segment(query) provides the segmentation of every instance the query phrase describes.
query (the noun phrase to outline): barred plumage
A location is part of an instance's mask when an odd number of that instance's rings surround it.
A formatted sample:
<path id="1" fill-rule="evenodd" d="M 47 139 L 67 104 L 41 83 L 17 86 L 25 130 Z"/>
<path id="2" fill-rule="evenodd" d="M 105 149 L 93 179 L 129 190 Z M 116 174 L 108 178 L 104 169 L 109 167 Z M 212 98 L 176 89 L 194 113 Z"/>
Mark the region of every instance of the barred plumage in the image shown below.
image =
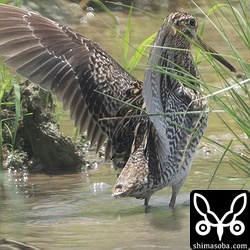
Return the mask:
<path id="1" fill-rule="evenodd" d="M 190 51 L 191 39 L 201 45 L 206 51 L 213 52 L 213 56 L 232 71 L 236 70 L 212 49 L 201 41 L 197 36 L 197 20 L 191 15 L 184 13 L 172 13 L 165 19 L 152 48 L 143 84 L 126 71 L 97 44 L 70 28 L 31 12 L 7 5 L 0 5 L 0 54 L 6 57 L 4 62 L 18 73 L 56 95 L 66 109 L 70 109 L 70 115 L 82 132 L 87 130 L 88 137 L 92 144 L 97 143 L 97 151 L 107 138 L 106 157 L 112 159 L 115 168 L 121 171 L 113 191 L 113 196 L 132 196 L 145 199 L 146 206 L 151 195 L 156 191 L 166 186 L 172 186 L 173 192 L 170 205 L 174 206 L 177 193 L 185 180 L 191 166 L 197 145 L 205 129 L 207 121 L 206 101 L 203 97 L 196 70 Z M 115 117 L 122 117 L 122 119 L 102 119 Z M 189 111 L 200 111 L 197 113 L 189 113 Z M 148 113 L 160 115 L 147 116 Z"/>

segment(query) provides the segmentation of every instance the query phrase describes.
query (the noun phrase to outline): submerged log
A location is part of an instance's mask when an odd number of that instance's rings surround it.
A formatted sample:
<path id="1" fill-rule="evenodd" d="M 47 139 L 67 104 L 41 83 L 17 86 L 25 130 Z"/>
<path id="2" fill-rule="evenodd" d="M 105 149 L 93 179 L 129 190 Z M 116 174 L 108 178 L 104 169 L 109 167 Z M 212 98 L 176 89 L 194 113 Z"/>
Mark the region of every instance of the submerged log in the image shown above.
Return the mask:
<path id="1" fill-rule="evenodd" d="M 19 250 L 40 250 L 42 249 L 25 243 L 9 239 L 1 239 L 0 237 L 0 249 L 11 250 L 11 249 L 14 250 L 12 249 Z"/>

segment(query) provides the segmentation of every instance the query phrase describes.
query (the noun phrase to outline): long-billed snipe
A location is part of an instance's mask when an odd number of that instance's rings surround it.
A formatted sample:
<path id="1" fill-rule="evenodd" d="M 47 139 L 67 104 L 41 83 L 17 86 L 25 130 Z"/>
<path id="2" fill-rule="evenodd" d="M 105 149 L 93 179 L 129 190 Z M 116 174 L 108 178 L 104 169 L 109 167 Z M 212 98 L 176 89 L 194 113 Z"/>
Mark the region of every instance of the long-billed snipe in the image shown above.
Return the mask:
<path id="1" fill-rule="evenodd" d="M 88 137 L 92 144 L 96 144 L 98 151 L 106 140 L 106 159 L 112 159 L 114 167 L 120 173 L 113 190 L 113 196 L 131 196 L 144 199 L 147 206 L 152 193 L 167 186 L 172 186 L 172 197 L 169 205 L 174 207 L 176 197 L 190 170 L 197 146 L 206 127 L 207 121 L 207 102 L 204 97 L 194 62 L 190 50 L 191 44 L 201 45 L 205 51 L 211 52 L 214 57 L 232 71 L 236 69 L 197 36 L 197 19 L 191 15 L 178 12 L 169 14 L 164 21 L 153 44 L 149 58 L 143 82 L 139 81 L 126 71 L 108 54 L 99 45 L 72 29 L 34 13 L 7 5 L 0 5 L 0 55 L 5 56 L 5 63 L 19 74 L 38 84 L 43 88 L 52 92 L 62 102 L 65 109 L 70 109 L 70 115 L 82 132 L 86 130 Z"/>

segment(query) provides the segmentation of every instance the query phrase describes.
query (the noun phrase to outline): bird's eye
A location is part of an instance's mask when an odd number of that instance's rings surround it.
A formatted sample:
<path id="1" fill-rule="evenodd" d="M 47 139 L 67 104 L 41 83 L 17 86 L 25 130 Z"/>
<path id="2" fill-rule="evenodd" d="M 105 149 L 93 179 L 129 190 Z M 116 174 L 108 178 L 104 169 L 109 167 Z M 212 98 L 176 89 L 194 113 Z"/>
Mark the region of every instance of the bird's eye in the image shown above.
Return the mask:
<path id="1" fill-rule="evenodd" d="M 195 27 L 196 25 L 196 21 L 193 17 L 192 19 L 190 19 L 189 23 L 191 27 Z"/>

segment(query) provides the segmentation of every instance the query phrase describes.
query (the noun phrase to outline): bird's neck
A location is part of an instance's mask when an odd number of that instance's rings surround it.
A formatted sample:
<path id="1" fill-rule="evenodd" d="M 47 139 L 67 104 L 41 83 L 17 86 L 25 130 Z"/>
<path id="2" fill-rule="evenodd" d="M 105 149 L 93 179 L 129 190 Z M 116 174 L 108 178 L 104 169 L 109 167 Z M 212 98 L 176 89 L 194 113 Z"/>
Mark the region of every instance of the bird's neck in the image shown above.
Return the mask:
<path id="1" fill-rule="evenodd" d="M 193 78 L 194 77 L 196 78 L 198 76 L 197 72 L 191 52 L 190 47 L 189 45 L 189 47 L 184 49 L 178 48 L 173 48 L 165 49 L 162 53 L 162 60 L 163 74 L 166 74 L 175 79 L 175 76 L 185 77 L 185 79 Z M 181 82 L 180 78 L 176 78 Z"/>
<path id="2" fill-rule="evenodd" d="M 168 38 L 166 43 L 166 37 L 160 37 L 156 42 L 152 48 L 150 57 L 143 84 L 143 94 L 146 106 L 146 109 L 149 114 L 165 114 L 169 112 L 186 112 L 193 100 L 196 99 L 199 94 L 193 87 L 198 90 L 196 84 L 197 73 L 190 49 L 190 44 L 186 43 L 182 48 L 170 40 Z M 170 145 L 173 140 L 173 145 L 176 145 L 175 138 L 170 142 L 171 135 L 167 133 L 171 124 L 175 129 L 174 123 L 182 123 L 184 118 L 180 117 L 176 121 L 175 116 L 170 116 L 169 119 L 163 119 L 161 115 L 151 115 L 149 118 L 153 125 L 155 132 L 153 143 L 153 147 L 155 147 L 158 153 L 160 165 L 158 171 L 162 171 L 161 167 L 166 166 L 166 161 L 168 161 L 168 156 L 174 154 L 179 150 L 185 149 L 186 138 L 183 142 L 183 146 L 178 144 L 180 148 L 171 150 Z M 159 39 L 160 43 L 156 43 Z"/>

